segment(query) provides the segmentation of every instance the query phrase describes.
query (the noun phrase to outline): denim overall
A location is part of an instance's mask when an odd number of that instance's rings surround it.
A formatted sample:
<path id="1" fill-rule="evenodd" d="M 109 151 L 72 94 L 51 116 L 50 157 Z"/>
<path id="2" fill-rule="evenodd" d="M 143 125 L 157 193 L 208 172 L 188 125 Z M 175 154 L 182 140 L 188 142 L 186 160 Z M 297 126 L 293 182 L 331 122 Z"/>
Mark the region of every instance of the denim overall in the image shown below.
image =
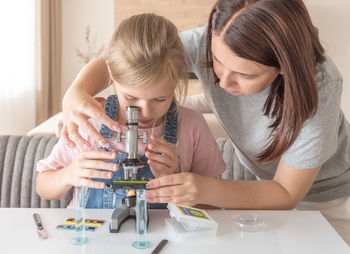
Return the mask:
<path id="1" fill-rule="evenodd" d="M 85 198 L 86 198 L 86 208 L 115 208 L 122 204 L 123 197 L 125 198 L 127 190 L 119 189 L 113 189 L 109 186 L 116 180 L 124 178 L 124 170 L 120 164 L 127 156 L 125 153 L 119 152 L 117 156 L 114 160 L 108 161 L 119 165 L 119 169 L 115 172 L 113 172 L 113 177 L 110 179 L 94 179 L 92 180 L 104 182 L 107 186 L 103 189 L 88 188 Z M 177 119 L 178 113 L 175 102 L 172 102 L 167 113 L 166 112 L 163 133 L 163 138 L 169 143 L 177 144 Z M 118 114 L 119 103 L 116 95 L 112 95 L 108 97 L 104 108 L 107 115 L 113 120 L 117 120 Z M 138 168 L 137 179 L 141 179 L 143 177 L 146 179 L 153 179 L 154 177 L 147 162 L 147 157 L 143 155 L 138 158 L 145 164 L 144 168 Z M 102 125 L 100 130 L 100 134 L 107 139 L 114 137 L 114 133 L 106 126 Z M 159 204 L 148 204 L 148 208 L 159 209 L 165 209 L 167 204 L 157 203 Z M 113 151 L 109 148 L 100 147 L 97 149 L 103 149 L 107 151 Z"/>

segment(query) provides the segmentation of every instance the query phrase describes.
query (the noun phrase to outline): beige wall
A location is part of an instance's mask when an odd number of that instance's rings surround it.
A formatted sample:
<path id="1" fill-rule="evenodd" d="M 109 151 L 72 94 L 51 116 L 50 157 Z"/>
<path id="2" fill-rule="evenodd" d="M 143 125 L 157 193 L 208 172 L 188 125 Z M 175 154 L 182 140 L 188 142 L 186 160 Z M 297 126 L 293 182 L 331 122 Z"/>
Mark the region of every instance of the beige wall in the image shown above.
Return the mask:
<path id="1" fill-rule="evenodd" d="M 215 4 L 216 0 L 161 0 L 114 0 L 115 6 L 115 15 L 114 13 L 115 24 L 119 24 L 122 20 L 129 17 L 133 15 L 142 13 L 149 12 L 155 13 L 166 17 L 175 24 L 180 32 L 194 28 L 204 26 L 207 22 L 212 6 Z"/>
<path id="2" fill-rule="evenodd" d="M 113 0 L 62 0 L 62 96 L 84 65 L 76 55 L 76 48 L 83 52 L 87 52 L 88 49 L 85 40 L 85 30 L 88 25 L 90 26 L 90 34 L 92 51 L 97 51 L 102 46 L 108 43 L 109 39 L 112 34 L 114 27 L 114 22 L 113 18 L 114 6 Z"/>
<path id="3" fill-rule="evenodd" d="M 318 27 L 321 39 L 324 46 L 327 51 L 327 54 L 330 55 L 338 67 L 343 76 L 344 82 L 342 101 L 341 106 L 348 120 L 350 120 L 350 31 L 350 0 L 304 0 L 304 1 L 308 8 L 312 19 L 315 26 Z"/>

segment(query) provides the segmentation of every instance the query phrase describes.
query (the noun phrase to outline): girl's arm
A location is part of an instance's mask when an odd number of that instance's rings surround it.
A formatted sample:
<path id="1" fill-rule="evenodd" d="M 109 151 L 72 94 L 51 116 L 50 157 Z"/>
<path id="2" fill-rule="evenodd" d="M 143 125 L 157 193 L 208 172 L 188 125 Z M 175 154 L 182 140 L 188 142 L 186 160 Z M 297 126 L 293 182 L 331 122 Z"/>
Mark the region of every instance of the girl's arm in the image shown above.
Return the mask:
<path id="1" fill-rule="evenodd" d="M 94 140 L 101 144 L 105 144 L 105 140 L 103 138 L 97 131 L 88 121 L 89 118 L 93 118 L 99 122 L 104 124 L 110 128 L 116 130 L 118 125 L 117 122 L 113 121 L 105 114 L 102 106 L 100 103 L 93 99 L 93 96 L 104 89 L 109 86 L 109 76 L 107 66 L 103 57 L 99 57 L 90 62 L 82 69 L 65 94 L 63 100 L 64 126 L 62 130 L 61 135 L 65 144 L 72 147 L 76 144 L 81 147 L 85 146 L 90 147 L 90 145 L 86 140 L 82 138 L 78 132 L 78 126 Z"/>
<path id="2" fill-rule="evenodd" d="M 48 170 L 43 172 L 39 172 L 37 176 L 36 185 L 36 191 L 39 196 L 45 200 L 58 200 L 64 197 L 68 191 L 72 186 L 72 185 L 67 183 L 63 180 L 66 168 L 59 170 Z"/>
<path id="3" fill-rule="evenodd" d="M 84 186 L 92 188 L 104 188 L 105 184 L 101 182 L 91 180 L 91 178 L 111 179 L 113 175 L 110 171 L 116 171 L 118 168 L 117 164 L 105 162 L 113 159 L 117 156 L 115 152 L 109 152 L 102 150 L 98 151 L 89 151 L 79 154 L 78 158 L 67 167 L 57 170 L 46 170 L 39 173 L 37 177 L 36 186 L 36 190 L 39 196 L 46 200 L 57 200 L 62 198 L 72 186 L 76 186 L 74 187 Z M 96 170 L 98 169 L 108 170 L 106 171 Z"/>
<path id="4" fill-rule="evenodd" d="M 251 181 L 244 181 L 226 180 L 207 177 L 189 173 L 179 174 L 161 177 L 153 180 L 148 183 L 147 187 L 153 190 L 148 190 L 147 194 L 147 201 L 152 203 L 157 202 L 163 203 L 170 202 L 191 206 L 198 204 L 206 204 L 219 207 L 235 209 L 293 209 L 305 196 L 311 187 L 321 167 L 312 169 L 302 170 L 290 167 L 281 160 L 278 166 L 275 176 L 273 180 Z"/>

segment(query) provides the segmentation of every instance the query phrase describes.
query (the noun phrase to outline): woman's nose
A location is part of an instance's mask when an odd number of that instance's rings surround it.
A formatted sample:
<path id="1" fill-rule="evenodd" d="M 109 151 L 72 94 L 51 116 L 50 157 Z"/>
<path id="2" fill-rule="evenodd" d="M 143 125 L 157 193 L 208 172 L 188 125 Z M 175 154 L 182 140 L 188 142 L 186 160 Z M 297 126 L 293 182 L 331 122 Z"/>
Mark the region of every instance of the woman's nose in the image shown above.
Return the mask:
<path id="1" fill-rule="evenodd" d="M 223 71 L 222 76 L 221 76 L 219 84 L 220 86 L 221 87 L 225 89 L 225 88 L 229 88 L 234 82 L 235 84 L 234 76 L 233 78 L 233 73 L 232 73 L 229 71 Z"/>

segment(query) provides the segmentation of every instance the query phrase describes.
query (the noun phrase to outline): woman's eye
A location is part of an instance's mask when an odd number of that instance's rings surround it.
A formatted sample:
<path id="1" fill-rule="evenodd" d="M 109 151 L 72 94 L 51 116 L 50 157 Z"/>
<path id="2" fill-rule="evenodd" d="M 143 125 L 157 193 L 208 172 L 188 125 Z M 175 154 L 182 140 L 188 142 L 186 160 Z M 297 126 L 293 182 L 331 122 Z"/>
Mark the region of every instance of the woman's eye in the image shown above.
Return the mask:
<path id="1" fill-rule="evenodd" d="M 249 75 L 241 74 L 241 76 L 245 79 L 252 79 L 256 77 L 255 75 Z"/>
<path id="2" fill-rule="evenodd" d="M 155 99 L 155 101 L 161 103 L 159 102 L 164 102 L 166 100 L 163 98 L 159 98 Z"/>

